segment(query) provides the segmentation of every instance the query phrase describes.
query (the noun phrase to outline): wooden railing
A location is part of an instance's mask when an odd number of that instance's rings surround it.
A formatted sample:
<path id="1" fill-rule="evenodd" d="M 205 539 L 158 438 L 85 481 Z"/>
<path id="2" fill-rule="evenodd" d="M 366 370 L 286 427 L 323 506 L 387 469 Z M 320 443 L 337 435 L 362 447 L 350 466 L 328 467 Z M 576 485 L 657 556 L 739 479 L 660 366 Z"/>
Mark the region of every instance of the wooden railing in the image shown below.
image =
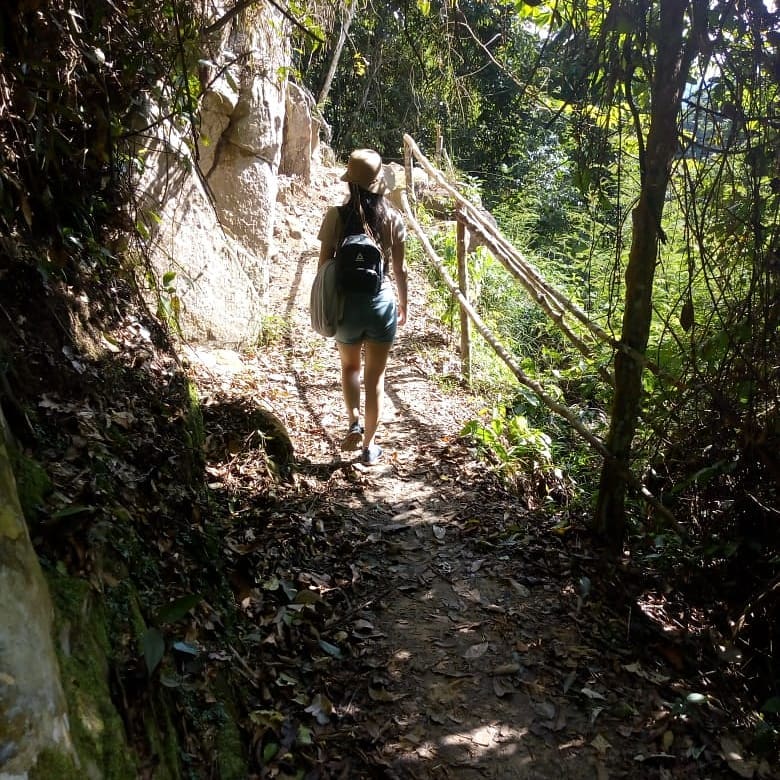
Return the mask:
<path id="1" fill-rule="evenodd" d="M 415 159 L 425 171 L 458 205 L 455 218 L 468 230 L 479 235 L 482 241 L 507 270 L 526 290 L 534 301 L 559 328 L 575 347 L 587 357 L 591 357 L 593 339 L 601 341 L 616 350 L 622 351 L 644 367 L 674 385 L 679 386 L 679 380 L 663 370 L 645 355 L 611 336 L 597 323 L 593 322 L 584 311 L 547 281 L 528 259 L 492 224 L 474 204 L 467 200 L 423 154 L 411 136 L 404 134 L 404 145 L 407 192 L 413 203 L 412 168 Z M 565 319 L 568 314 L 587 329 L 591 338 L 589 342 L 575 334 Z M 612 377 L 605 375 L 604 380 L 612 384 Z"/>
<path id="2" fill-rule="evenodd" d="M 538 270 L 487 220 L 477 207 L 460 194 L 426 158 L 412 138 L 407 133 L 404 137 L 406 188 L 400 195 L 404 212 L 426 255 L 460 305 L 462 373 L 467 380 L 471 378 L 471 328 L 472 324 L 521 384 L 529 388 L 552 412 L 561 417 L 598 453 L 620 471 L 621 476 L 661 515 L 683 534 L 670 511 L 646 488 L 638 478 L 617 463 L 602 440 L 585 426 L 573 411 L 553 398 L 540 383 L 526 374 L 512 355 L 489 329 L 469 299 L 469 284 L 466 251 L 468 231 L 477 232 L 483 243 L 524 288 L 533 300 L 552 320 L 579 351 L 587 357 L 592 357 L 593 340 L 600 340 L 629 355 L 650 370 L 677 385 L 677 380 L 669 376 L 644 355 L 614 339 L 596 323 L 592 322 L 583 311 L 546 281 Z M 416 160 L 426 173 L 456 201 L 458 272 L 458 281 L 453 280 L 418 221 L 411 204 L 415 202 L 413 167 Z M 566 315 L 576 320 L 588 330 L 587 338 L 578 336 L 566 320 Z M 612 376 L 603 368 L 598 371 L 606 383 L 613 384 Z"/>

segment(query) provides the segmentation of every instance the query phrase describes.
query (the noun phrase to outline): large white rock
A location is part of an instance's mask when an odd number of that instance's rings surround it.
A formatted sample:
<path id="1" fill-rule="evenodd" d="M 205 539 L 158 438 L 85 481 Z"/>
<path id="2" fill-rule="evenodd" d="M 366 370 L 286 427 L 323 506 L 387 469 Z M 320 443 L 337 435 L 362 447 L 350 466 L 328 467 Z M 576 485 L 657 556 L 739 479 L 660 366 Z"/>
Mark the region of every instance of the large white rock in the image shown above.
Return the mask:
<path id="1" fill-rule="evenodd" d="M 287 80 L 285 74 L 291 60 L 286 18 L 269 4 L 262 8 L 262 19 L 241 13 L 225 35 L 220 65 L 225 71 L 207 90 L 202 107 L 202 126 L 208 129 L 208 147 L 199 144 L 201 169 L 213 194 L 220 222 L 258 260 L 245 269 L 262 298 L 268 288 L 268 259 L 272 253 L 273 224 L 276 211 L 277 182 L 284 134 Z"/>
<path id="2" fill-rule="evenodd" d="M 156 304 L 158 293 L 164 306 L 178 301 L 177 324 L 184 338 L 191 341 L 212 341 L 228 345 L 237 345 L 253 341 L 259 330 L 262 312 L 261 297 L 251 275 L 260 262 L 245 247 L 226 232 L 208 195 L 186 144 L 169 128 L 168 137 L 149 144 L 145 156 L 145 166 L 139 189 L 144 193 L 139 219 L 145 223 L 150 236 L 150 258 L 157 281 L 157 289 L 147 287 L 149 298 Z M 163 281 L 169 274 L 176 274 L 165 289 L 161 289 Z"/>
<path id="3" fill-rule="evenodd" d="M 286 108 L 282 157 L 279 170 L 280 174 L 292 177 L 298 177 L 308 185 L 311 180 L 312 162 L 318 162 L 320 158 L 320 130 L 323 124 L 317 117 L 314 97 L 307 90 L 292 82 L 288 82 L 287 89 Z"/>
<path id="4" fill-rule="evenodd" d="M 9 458 L 8 429 L 0 408 L 0 780 L 14 780 L 27 777 L 45 749 L 73 755 L 66 708 L 52 634 L 53 610 L 48 589 L 35 552 L 32 546 L 20 505 Z"/>
<path id="5" fill-rule="evenodd" d="M 200 120 L 194 150 L 190 139 L 183 139 L 169 123 L 163 123 L 143 154 L 144 168 L 140 178 L 141 197 L 139 218 L 148 231 L 152 265 L 159 283 L 175 274 L 168 290 L 161 290 L 163 304 L 174 303 L 183 337 L 191 341 L 214 341 L 229 347 L 252 343 L 259 333 L 269 281 L 269 264 L 274 252 L 272 244 L 286 105 L 286 70 L 290 60 L 286 18 L 272 6 L 264 5 L 261 10 L 246 9 L 218 32 L 212 48 L 218 52 L 210 63 L 204 59 L 199 75 L 205 90 L 199 108 Z M 217 3 L 213 19 L 219 19 L 226 9 Z"/>

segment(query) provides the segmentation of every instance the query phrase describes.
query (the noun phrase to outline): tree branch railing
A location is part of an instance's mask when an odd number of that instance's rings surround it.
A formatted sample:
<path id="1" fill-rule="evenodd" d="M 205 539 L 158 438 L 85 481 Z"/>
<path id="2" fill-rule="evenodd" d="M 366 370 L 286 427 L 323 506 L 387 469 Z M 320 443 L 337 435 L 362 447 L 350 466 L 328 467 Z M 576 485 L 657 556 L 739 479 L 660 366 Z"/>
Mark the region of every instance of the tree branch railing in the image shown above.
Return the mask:
<path id="1" fill-rule="evenodd" d="M 453 280 L 412 211 L 406 190 L 401 190 L 401 201 L 404 213 L 430 262 L 434 265 L 442 279 L 482 337 L 505 364 L 519 382 L 530 389 L 552 412 L 561 417 L 600 455 L 620 472 L 620 476 L 660 515 L 682 535 L 686 536 L 669 509 L 660 502 L 633 473 L 621 466 L 613 457 L 603 441 L 584 425 L 573 411 L 550 396 L 542 384 L 526 374 L 508 350 L 490 330 L 470 302 L 457 282 Z M 534 297 L 558 325 L 562 318 L 564 309 L 570 310 L 571 303 L 557 311 L 545 301 L 539 302 L 543 290 L 548 293 L 552 289 L 535 270 L 533 274 L 522 273 L 533 293 Z M 460 196 L 454 189 L 447 185 L 448 190 L 468 210 L 469 220 L 480 226 L 482 235 L 492 235 L 496 232 L 485 223 L 474 206 Z M 404 139 L 407 153 L 426 161 L 422 166 L 439 180 L 438 173 L 427 161 L 409 136 L 405 134 Z M 492 250 L 494 243 L 500 254 L 513 256 L 496 240 L 486 245 Z M 411 172 L 411 160 L 407 157 L 404 162 L 407 172 Z M 407 189 L 412 189 L 412 176 L 406 175 Z M 527 271 L 527 264 L 524 260 L 519 264 L 523 272 Z M 563 296 L 558 294 L 550 297 L 558 303 Z M 614 341 L 605 333 L 607 341 Z M 580 339 L 582 346 L 587 347 Z"/>
<path id="2" fill-rule="evenodd" d="M 623 352 L 653 373 L 678 387 L 680 383 L 678 379 L 662 369 L 645 355 L 626 344 L 616 339 L 589 318 L 585 312 L 544 279 L 540 273 L 482 214 L 471 202 L 462 196 L 430 162 L 421 151 L 412 137 L 404 133 L 405 167 L 410 173 L 414 157 L 421 166 L 458 204 L 458 219 L 463 219 L 469 229 L 479 234 L 483 242 L 508 271 L 521 283 L 537 304 L 558 327 L 577 349 L 587 357 L 591 357 L 591 348 L 568 327 L 563 318 L 568 313 L 585 326 L 593 337 L 615 349 Z M 602 368 L 598 371 L 604 380 L 612 384 L 612 377 Z M 412 177 L 407 174 L 407 187 L 411 187 Z"/>

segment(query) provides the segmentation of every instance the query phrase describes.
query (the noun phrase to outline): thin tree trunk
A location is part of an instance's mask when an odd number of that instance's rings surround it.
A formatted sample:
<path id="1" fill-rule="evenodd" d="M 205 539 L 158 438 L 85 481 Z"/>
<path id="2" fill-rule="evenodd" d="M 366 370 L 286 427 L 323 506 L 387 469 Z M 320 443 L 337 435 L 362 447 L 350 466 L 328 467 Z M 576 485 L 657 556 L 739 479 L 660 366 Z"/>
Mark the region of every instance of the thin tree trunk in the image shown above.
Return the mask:
<path id="1" fill-rule="evenodd" d="M 437 255 L 411 209 L 406 192 L 401 190 L 401 201 L 403 210 L 425 253 L 438 271 L 442 279 L 459 303 L 480 334 L 514 375 L 520 383 L 531 389 L 549 409 L 563 418 L 601 455 L 607 460 L 610 456 L 608 450 L 602 441 L 580 422 L 576 414 L 552 398 L 540 383 L 526 375 L 506 348 L 497 340 L 445 268 L 442 260 Z M 674 516 L 631 474 L 627 472 L 622 475 L 626 481 L 639 492 L 650 505 L 671 525 L 675 524 Z"/>
<path id="2" fill-rule="evenodd" d="M 366 104 L 367 103 L 382 62 L 383 50 L 381 40 L 371 61 L 371 66 L 364 83 L 362 96 L 354 111 L 352 111 L 347 123 L 339 129 L 338 136 L 339 141 L 343 143 L 350 138 L 353 129 L 359 117 L 363 115 Z"/>
<path id="3" fill-rule="evenodd" d="M 317 105 L 321 108 L 327 99 L 338 65 L 354 14 L 358 0 L 353 0 L 347 4 L 344 12 L 338 38 L 332 53 L 330 63 L 317 99 Z"/>
<path id="4" fill-rule="evenodd" d="M 661 222 L 664 201 L 669 181 L 672 160 L 677 149 L 677 121 L 687 74 L 696 50 L 697 28 L 687 30 L 690 37 L 686 40 L 686 9 L 689 5 L 683 0 L 661 0 L 659 40 L 652 91 L 651 121 L 647 139 L 640 198 L 633 214 L 632 242 L 626 274 L 626 295 L 621 342 L 644 356 L 648 342 L 652 312 L 652 290 L 659 243 L 663 236 Z M 640 409 L 642 386 L 642 363 L 619 351 L 615 358 L 615 392 L 613 398 L 610 429 L 605 443 L 614 460 L 606 460 L 602 469 L 599 491 L 593 526 L 615 549 L 621 546 L 625 535 L 626 523 L 625 509 L 626 483 L 625 475 L 630 466 L 631 448 Z M 694 14 L 697 20 L 702 19 L 697 7 Z M 694 0 L 694 6 L 699 6 L 705 0 Z"/>

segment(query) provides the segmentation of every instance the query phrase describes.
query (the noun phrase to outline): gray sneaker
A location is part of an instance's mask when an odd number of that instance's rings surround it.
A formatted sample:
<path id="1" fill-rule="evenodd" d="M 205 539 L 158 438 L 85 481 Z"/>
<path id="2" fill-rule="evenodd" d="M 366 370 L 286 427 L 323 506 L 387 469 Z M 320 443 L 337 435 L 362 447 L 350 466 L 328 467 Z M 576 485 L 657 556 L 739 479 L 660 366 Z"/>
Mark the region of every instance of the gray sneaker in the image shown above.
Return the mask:
<path id="1" fill-rule="evenodd" d="M 352 451 L 360 448 L 364 431 L 364 428 L 358 422 L 354 422 L 350 427 L 348 432 L 341 442 L 341 450 L 346 451 Z"/>
<path id="2" fill-rule="evenodd" d="M 363 450 L 361 457 L 361 464 L 368 466 L 372 466 L 377 464 L 383 455 L 383 449 L 377 445 L 373 444 Z"/>

